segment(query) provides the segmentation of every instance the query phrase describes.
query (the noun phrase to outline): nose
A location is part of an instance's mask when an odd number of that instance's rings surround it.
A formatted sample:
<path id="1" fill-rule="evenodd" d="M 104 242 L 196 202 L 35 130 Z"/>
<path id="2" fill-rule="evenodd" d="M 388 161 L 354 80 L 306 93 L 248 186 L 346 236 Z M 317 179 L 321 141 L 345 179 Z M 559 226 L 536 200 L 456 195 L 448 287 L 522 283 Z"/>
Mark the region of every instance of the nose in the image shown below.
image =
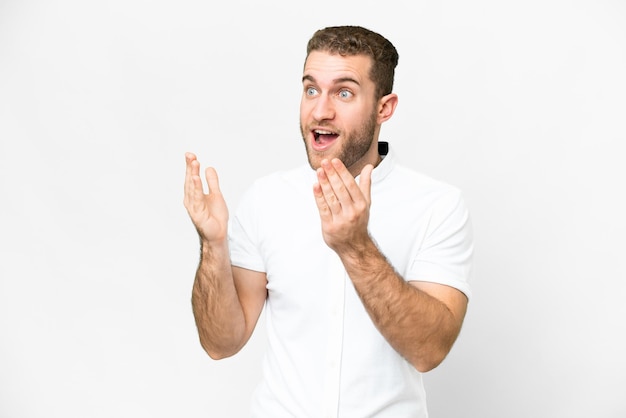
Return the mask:
<path id="1" fill-rule="evenodd" d="M 328 120 L 333 120 L 335 113 L 334 105 L 331 98 L 326 94 L 322 94 L 316 99 L 312 114 L 315 120 L 319 121 Z"/>

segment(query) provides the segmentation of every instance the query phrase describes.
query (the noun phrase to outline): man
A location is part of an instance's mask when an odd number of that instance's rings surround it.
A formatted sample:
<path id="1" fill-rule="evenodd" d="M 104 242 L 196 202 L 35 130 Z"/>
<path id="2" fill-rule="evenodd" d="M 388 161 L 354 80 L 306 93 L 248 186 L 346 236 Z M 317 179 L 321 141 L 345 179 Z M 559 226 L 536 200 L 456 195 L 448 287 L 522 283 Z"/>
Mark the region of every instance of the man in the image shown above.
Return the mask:
<path id="1" fill-rule="evenodd" d="M 203 194 L 198 162 L 193 154 L 186 153 L 185 205 L 201 239 L 201 257 L 193 289 L 192 304 L 201 344 L 211 358 L 218 359 L 234 355 L 248 342 L 262 310 L 266 309 L 268 348 L 263 367 L 263 379 L 253 397 L 252 417 L 427 417 L 427 411 L 421 374 L 436 367 L 448 353 L 460 331 L 468 301 L 472 243 L 468 214 L 459 190 L 397 165 L 388 144 L 378 141 L 381 125 L 393 116 L 399 98 L 391 91 L 398 55 L 394 46 L 381 35 L 360 27 L 346 26 L 321 29 L 309 40 L 304 68 L 300 123 L 309 164 L 291 171 L 276 173 L 257 180 L 243 197 L 235 218 L 230 220 L 214 168 L 205 169 L 210 194 Z"/>

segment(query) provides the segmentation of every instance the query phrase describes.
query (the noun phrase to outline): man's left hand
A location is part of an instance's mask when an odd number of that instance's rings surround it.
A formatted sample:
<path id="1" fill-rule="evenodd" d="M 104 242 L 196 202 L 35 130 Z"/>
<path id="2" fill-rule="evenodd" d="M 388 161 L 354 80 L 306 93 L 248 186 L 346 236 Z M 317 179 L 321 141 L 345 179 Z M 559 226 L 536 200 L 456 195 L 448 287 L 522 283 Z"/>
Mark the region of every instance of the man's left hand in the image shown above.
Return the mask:
<path id="1" fill-rule="evenodd" d="M 371 240 L 368 232 L 369 210 L 371 202 L 370 192 L 371 186 L 371 177 L 373 166 L 369 164 L 362 169 L 358 183 L 342 162 L 338 158 L 330 160 L 322 160 L 321 167 L 317 169 L 318 182 L 314 186 L 314 194 L 322 222 L 322 230 L 324 239 L 328 246 L 337 252 L 352 250 L 358 250 Z"/>

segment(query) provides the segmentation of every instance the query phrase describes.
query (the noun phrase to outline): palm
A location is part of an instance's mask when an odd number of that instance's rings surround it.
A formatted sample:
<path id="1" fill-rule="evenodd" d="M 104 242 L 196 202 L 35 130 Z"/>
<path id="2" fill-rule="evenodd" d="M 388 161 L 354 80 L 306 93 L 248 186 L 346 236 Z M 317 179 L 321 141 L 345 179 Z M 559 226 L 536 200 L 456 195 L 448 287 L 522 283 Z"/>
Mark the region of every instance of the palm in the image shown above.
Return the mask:
<path id="1" fill-rule="evenodd" d="M 197 205 L 193 212 L 190 211 L 190 215 L 194 224 L 198 230 L 202 237 L 210 241 L 224 239 L 227 233 L 228 211 L 227 206 L 222 194 L 218 191 L 212 191 L 208 194 L 204 194 L 201 201 Z"/>
<path id="2" fill-rule="evenodd" d="M 185 192 L 184 203 L 191 219 L 202 239 L 209 241 L 214 241 L 226 239 L 227 234 L 228 212 L 227 206 L 219 187 L 219 183 L 216 171 L 212 168 L 207 168 L 205 175 L 209 191 L 208 195 L 204 193 L 201 179 L 199 175 L 199 168 L 200 166 L 194 154 L 188 153 L 186 156 L 187 168 L 185 180 Z"/>

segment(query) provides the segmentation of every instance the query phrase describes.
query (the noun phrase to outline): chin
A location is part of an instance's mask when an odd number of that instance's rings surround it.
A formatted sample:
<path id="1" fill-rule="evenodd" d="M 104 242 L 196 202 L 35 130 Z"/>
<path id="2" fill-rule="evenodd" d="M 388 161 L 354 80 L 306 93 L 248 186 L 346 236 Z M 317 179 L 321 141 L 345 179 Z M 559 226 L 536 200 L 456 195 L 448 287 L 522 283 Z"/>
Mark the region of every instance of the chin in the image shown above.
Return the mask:
<path id="1" fill-rule="evenodd" d="M 307 156 L 309 164 L 313 170 L 317 170 L 321 165 L 321 162 L 324 157 L 314 154 L 310 152 L 307 152 Z"/>

